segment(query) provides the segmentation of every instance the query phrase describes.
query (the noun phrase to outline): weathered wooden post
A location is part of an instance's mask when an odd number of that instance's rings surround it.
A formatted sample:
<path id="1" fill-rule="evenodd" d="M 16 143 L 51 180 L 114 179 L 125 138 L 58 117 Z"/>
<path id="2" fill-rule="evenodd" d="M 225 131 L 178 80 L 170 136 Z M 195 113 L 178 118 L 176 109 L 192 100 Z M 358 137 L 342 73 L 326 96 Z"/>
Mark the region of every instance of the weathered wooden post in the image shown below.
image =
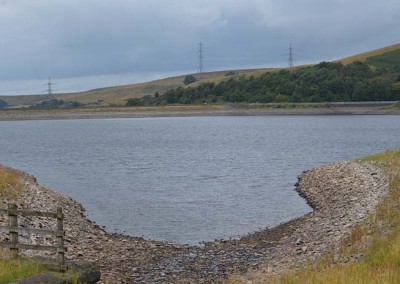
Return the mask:
<path id="1" fill-rule="evenodd" d="M 10 249 L 11 257 L 13 258 L 17 258 L 18 254 L 18 228 L 17 211 L 16 213 L 17 208 L 16 204 L 9 203 L 8 206 L 8 211 L 9 229 L 10 241 L 11 245 Z"/>
<path id="2" fill-rule="evenodd" d="M 57 234 L 58 250 L 57 248 L 58 256 L 59 271 L 63 271 L 65 270 L 64 265 L 65 264 L 64 255 L 65 251 L 64 246 L 64 240 L 63 221 L 63 215 L 62 208 L 58 206 L 57 211 Z"/>

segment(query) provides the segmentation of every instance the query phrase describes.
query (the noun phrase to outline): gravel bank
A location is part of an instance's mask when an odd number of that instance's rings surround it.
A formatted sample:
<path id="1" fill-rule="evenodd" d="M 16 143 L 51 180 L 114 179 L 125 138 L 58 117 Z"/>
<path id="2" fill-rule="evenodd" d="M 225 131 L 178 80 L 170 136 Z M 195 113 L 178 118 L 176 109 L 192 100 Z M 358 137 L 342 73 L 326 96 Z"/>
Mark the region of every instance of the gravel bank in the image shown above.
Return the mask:
<path id="1" fill-rule="evenodd" d="M 308 202 L 314 211 L 300 218 L 276 227 L 245 236 L 238 240 L 211 242 L 202 247 L 197 247 L 144 240 L 144 239 L 108 233 L 85 217 L 83 207 L 77 202 L 66 196 L 55 192 L 37 184 L 35 178 L 25 174 L 26 186 L 24 193 L 25 202 L 18 207 L 45 210 L 53 210 L 60 205 L 64 208 L 66 216 L 65 223 L 67 252 L 66 257 L 75 260 L 84 259 L 97 262 L 102 268 L 102 283 L 152 283 L 191 282 L 195 283 L 217 281 L 224 279 L 232 274 L 240 274 L 244 278 L 255 282 L 270 275 L 278 274 L 305 264 L 306 259 L 316 259 L 327 251 L 332 250 L 339 241 L 348 236 L 351 229 L 356 223 L 366 219 L 369 213 L 373 211 L 379 201 L 386 193 L 388 186 L 388 180 L 381 170 L 369 164 L 359 164 L 351 162 L 343 162 L 305 171 L 299 178 L 296 189 Z M 31 226 L 47 226 L 50 221 L 34 219 L 24 219 L 18 222 Z M 27 236 L 32 242 L 51 243 L 50 239 L 43 239 Z"/>

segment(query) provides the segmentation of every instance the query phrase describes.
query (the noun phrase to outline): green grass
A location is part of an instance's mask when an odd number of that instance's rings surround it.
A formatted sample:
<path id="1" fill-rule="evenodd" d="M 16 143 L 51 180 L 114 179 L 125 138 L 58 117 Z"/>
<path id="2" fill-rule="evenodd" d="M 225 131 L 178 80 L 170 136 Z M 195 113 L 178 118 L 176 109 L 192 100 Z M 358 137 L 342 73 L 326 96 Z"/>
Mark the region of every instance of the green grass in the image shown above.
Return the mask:
<path id="1" fill-rule="evenodd" d="M 68 283 L 78 283 L 78 274 L 76 270 L 72 269 L 67 270 L 65 273 L 58 272 L 48 269 L 45 263 L 39 259 L 35 258 L 24 258 L 10 259 L 7 250 L 0 250 L 0 283 L 6 283 L 13 282 L 36 275 L 43 274 L 53 275 L 59 278 L 64 280 Z"/>
<path id="2" fill-rule="evenodd" d="M 369 58 L 376 56 L 378 56 L 382 54 L 400 49 L 400 44 L 395 44 L 386 47 L 362 53 L 348 57 L 338 60 L 336 61 L 344 64 L 348 64 L 357 61 L 365 61 Z"/>
<path id="3" fill-rule="evenodd" d="M 372 65 L 379 68 L 391 68 L 395 67 L 400 66 L 400 49 L 398 49 L 393 51 L 387 52 L 382 54 L 367 58 L 366 63 L 370 65 Z"/>
<path id="4" fill-rule="evenodd" d="M 0 283 L 6 283 L 11 282 L 41 273 L 46 271 L 45 266 L 38 261 L 33 259 L 20 259 L 10 260 L 6 251 L 4 250 L 0 250 Z"/>

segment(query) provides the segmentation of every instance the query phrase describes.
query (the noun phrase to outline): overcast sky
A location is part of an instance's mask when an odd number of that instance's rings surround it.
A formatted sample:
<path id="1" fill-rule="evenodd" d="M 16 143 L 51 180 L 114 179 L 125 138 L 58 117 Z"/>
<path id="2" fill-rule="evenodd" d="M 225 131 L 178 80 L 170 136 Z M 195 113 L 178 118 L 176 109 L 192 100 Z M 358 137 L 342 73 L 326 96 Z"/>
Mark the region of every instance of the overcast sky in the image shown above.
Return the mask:
<path id="1" fill-rule="evenodd" d="M 133 83 L 171 75 L 196 72 L 199 66 L 198 57 L 199 41 L 204 45 L 204 71 L 222 70 L 239 68 L 287 66 L 289 43 L 294 44 L 294 64 L 309 63 L 330 60 L 400 42 L 400 0 L 156 0 L 0 0 L 0 95 L 40 93 L 46 89 L 45 83 L 50 75 L 58 92 L 78 91 L 110 85 Z"/>

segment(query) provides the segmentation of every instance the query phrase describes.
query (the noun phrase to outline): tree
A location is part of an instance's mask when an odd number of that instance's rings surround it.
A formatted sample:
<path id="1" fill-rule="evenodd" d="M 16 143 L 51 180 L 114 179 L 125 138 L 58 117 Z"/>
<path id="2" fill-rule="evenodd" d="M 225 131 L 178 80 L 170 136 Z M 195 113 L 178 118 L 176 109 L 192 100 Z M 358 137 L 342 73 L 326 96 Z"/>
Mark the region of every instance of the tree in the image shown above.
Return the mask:
<path id="1" fill-rule="evenodd" d="M 183 83 L 186 85 L 188 85 L 192 83 L 197 81 L 197 79 L 192 75 L 188 75 L 184 77 Z"/>
<path id="2" fill-rule="evenodd" d="M 5 101 L 0 99 L 0 109 L 8 106 L 8 105 Z"/>
<path id="3" fill-rule="evenodd" d="M 140 106 L 142 103 L 140 99 L 138 98 L 132 98 L 128 99 L 128 100 L 126 104 L 126 106 Z"/>

